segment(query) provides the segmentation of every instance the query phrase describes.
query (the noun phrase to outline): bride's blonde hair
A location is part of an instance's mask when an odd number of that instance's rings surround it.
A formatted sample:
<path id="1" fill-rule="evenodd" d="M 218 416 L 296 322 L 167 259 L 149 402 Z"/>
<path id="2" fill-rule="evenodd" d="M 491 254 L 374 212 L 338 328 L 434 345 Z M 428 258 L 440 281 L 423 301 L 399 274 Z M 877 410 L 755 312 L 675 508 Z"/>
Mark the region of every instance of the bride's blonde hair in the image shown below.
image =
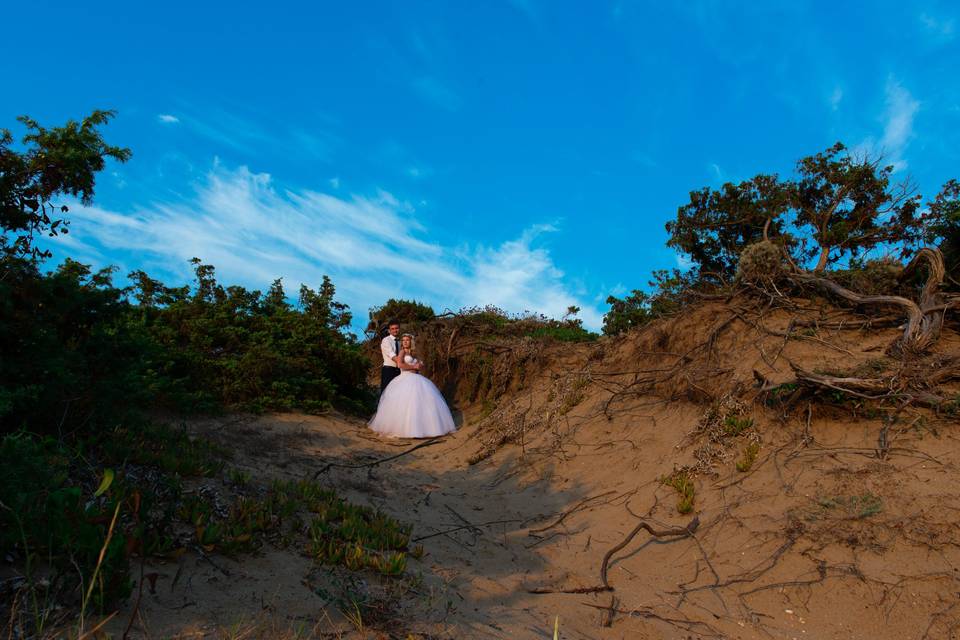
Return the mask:
<path id="1" fill-rule="evenodd" d="M 408 333 L 404 333 L 401 337 L 401 346 L 404 338 L 410 338 L 410 348 L 408 349 L 408 353 L 415 353 L 415 338 L 412 334 Z"/>

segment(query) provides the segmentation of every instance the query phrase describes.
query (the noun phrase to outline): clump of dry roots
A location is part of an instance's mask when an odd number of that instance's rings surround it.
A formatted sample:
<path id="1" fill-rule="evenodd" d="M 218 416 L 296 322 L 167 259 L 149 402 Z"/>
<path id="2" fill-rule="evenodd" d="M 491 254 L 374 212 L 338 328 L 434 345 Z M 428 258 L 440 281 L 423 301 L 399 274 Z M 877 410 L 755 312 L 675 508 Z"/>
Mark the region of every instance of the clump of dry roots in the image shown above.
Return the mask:
<path id="1" fill-rule="evenodd" d="M 943 293 L 940 289 L 944 279 L 944 265 L 942 256 L 937 249 L 924 248 L 919 251 L 911 262 L 896 274 L 906 290 L 906 278 L 916 278 L 924 268 L 927 276 L 921 285 L 916 285 L 916 300 L 905 295 L 861 294 L 821 275 L 796 272 L 785 277 L 785 283 L 794 288 L 793 298 L 786 296 L 773 285 L 757 289 L 769 300 L 769 306 L 785 309 L 793 314 L 783 334 L 785 341 L 804 333 L 832 349 L 843 351 L 841 347 L 818 337 L 821 332 L 863 331 L 875 323 L 879 327 L 896 326 L 903 331 L 885 347 L 885 358 L 873 359 L 880 366 L 864 367 L 852 362 L 850 367 L 833 371 L 811 370 L 794 362 L 789 363 L 795 377 L 792 383 L 808 389 L 846 394 L 867 401 L 899 405 L 920 405 L 942 410 L 956 403 L 955 390 L 943 385 L 960 378 L 960 353 L 943 351 L 941 338 L 944 330 L 957 320 L 948 314 L 960 306 L 960 297 Z M 837 322 L 824 321 L 823 308 L 834 301 L 851 310 L 850 316 Z M 820 314 L 810 313 L 797 298 L 798 294 L 814 301 L 814 292 L 822 292 L 829 298 L 820 305 Z M 758 330 L 768 335 L 772 333 L 765 325 L 761 314 L 755 314 L 751 321 Z M 771 387 L 758 375 L 758 380 L 767 391 Z"/>
<path id="2" fill-rule="evenodd" d="M 489 457 L 505 444 L 512 443 L 523 443 L 527 435 L 555 427 L 576 406 L 584 399 L 586 389 L 592 381 L 588 372 L 574 375 L 556 377 L 553 381 L 545 403 L 536 404 L 531 393 L 529 403 L 517 402 L 504 403 L 481 420 L 475 433 L 480 445 L 479 451 L 470 458 L 470 463 L 474 464 Z"/>
<path id="3" fill-rule="evenodd" d="M 718 466 L 726 464 L 744 448 L 754 442 L 758 447 L 762 439 L 753 419 L 749 414 L 749 405 L 732 393 L 727 393 L 710 403 L 700 418 L 696 426 L 686 437 L 680 446 L 685 447 L 693 446 L 694 463 L 682 469 L 693 476 L 718 474 Z"/>
<path id="4" fill-rule="evenodd" d="M 746 268 L 737 288 L 725 296 L 705 296 L 704 304 L 691 306 L 675 318 L 657 321 L 634 336 L 645 356 L 656 356 L 658 364 L 607 378 L 611 393 L 605 410 L 610 418 L 623 403 L 633 404 L 637 397 L 648 398 L 650 403 L 682 399 L 712 403 L 730 393 L 742 398 L 752 396 L 740 371 L 745 356 L 758 352 L 765 366 L 752 371 L 762 398 L 783 400 L 785 390 L 799 390 L 791 398 L 842 394 L 868 402 L 899 407 L 918 405 L 949 412 L 958 410 L 958 390 L 949 384 L 960 379 L 960 353 L 956 352 L 957 320 L 950 313 L 960 307 L 960 297 L 939 291 L 944 277 L 943 258 L 936 249 L 921 249 L 912 262 L 899 272 L 901 290 L 895 294 L 860 294 L 821 274 L 780 270 L 763 277 Z M 845 366 L 809 368 L 810 354 L 797 358 L 797 344 L 829 354 L 846 354 Z M 893 328 L 898 329 L 873 356 L 849 350 L 851 338 L 869 338 Z M 926 278 L 917 284 L 916 280 L 925 269 Z M 881 366 L 865 366 L 864 358 Z M 793 374 L 787 377 L 778 372 L 785 369 Z"/>

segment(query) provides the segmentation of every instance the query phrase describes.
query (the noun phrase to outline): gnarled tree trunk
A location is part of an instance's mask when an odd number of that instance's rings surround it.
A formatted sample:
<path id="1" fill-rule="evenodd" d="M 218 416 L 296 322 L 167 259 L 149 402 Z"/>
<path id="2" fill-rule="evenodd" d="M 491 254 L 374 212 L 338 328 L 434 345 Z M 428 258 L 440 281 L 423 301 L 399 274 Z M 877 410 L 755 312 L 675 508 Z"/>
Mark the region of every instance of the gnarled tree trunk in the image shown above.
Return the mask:
<path id="1" fill-rule="evenodd" d="M 926 352 L 938 339 L 946 310 L 958 306 L 960 300 L 954 299 L 946 301 L 939 290 L 945 275 L 944 259 L 940 251 L 935 248 L 925 247 L 918 252 L 907 266 L 902 277 L 906 277 L 926 265 L 927 278 L 922 290 L 919 303 L 901 296 L 887 295 L 864 295 L 857 293 L 815 273 L 795 273 L 788 276 L 797 283 L 815 285 L 841 298 L 858 305 L 887 306 L 899 307 L 906 314 L 907 320 L 903 335 L 888 348 L 891 353 L 899 355 L 918 354 Z"/>

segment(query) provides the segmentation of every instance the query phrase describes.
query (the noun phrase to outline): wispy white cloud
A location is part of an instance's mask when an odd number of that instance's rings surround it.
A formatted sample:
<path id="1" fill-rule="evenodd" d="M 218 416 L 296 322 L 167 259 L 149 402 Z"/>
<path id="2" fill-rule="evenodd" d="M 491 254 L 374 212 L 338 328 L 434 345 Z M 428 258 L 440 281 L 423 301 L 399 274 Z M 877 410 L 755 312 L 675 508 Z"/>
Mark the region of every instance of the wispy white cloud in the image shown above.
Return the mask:
<path id="1" fill-rule="evenodd" d="M 593 329 L 602 325 L 602 313 L 571 288 L 544 243 L 545 237 L 557 230 L 551 225 L 533 225 L 519 236 L 490 246 L 477 243 L 453 247 L 432 242 L 411 205 L 382 190 L 372 196 L 341 197 L 313 190 L 284 190 L 268 174 L 252 172 L 244 167 L 231 170 L 216 163 L 192 196 L 176 202 L 159 202 L 125 213 L 95 207 L 70 207 L 76 223 L 69 237 L 71 250 L 87 256 L 134 255 L 137 264 L 123 265 L 126 269 L 154 264 L 185 278 L 188 260 L 196 255 L 216 267 L 224 280 L 261 288 L 277 277 L 283 277 L 291 291 L 301 283 L 316 285 L 325 273 L 332 276 L 340 297 L 362 317 L 369 306 L 397 296 L 424 300 L 439 309 L 494 304 L 512 312 L 535 311 L 559 318 L 570 305 L 580 306 L 582 320 Z"/>
<path id="2" fill-rule="evenodd" d="M 920 107 L 920 103 L 898 82 L 891 78 L 887 82 L 886 95 L 886 122 L 882 142 L 883 147 L 890 150 L 895 157 L 900 157 L 913 135 L 913 125 L 914 119 Z"/>
<path id="3" fill-rule="evenodd" d="M 258 149 L 270 144 L 275 144 L 276 140 L 269 135 L 260 127 L 250 120 L 219 109 L 209 108 L 203 117 L 188 115 L 183 115 L 181 119 L 184 125 L 194 134 L 212 142 L 219 148 L 227 148 L 244 153 L 253 154 Z"/>
<path id="4" fill-rule="evenodd" d="M 333 158 L 334 152 L 341 142 L 338 137 L 326 131 L 318 131 L 310 132 L 300 129 L 292 129 L 289 134 L 293 142 L 294 148 L 303 151 L 317 159 L 326 162 L 330 162 Z"/>
<path id="5" fill-rule="evenodd" d="M 340 186 L 341 182 L 339 177 L 337 176 L 332 178 L 328 180 L 328 182 L 332 188 L 336 190 L 340 188 Z"/>
<path id="6" fill-rule="evenodd" d="M 458 94 L 434 77 L 430 76 L 422 76 L 413 80 L 412 87 L 421 98 L 427 102 L 442 109 L 453 112 L 458 110 L 461 105 L 461 100 Z"/>
<path id="7" fill-rule="evenodd" d="M 725 174 L 721 168 L 717 163 L 709 163 L 708 167 L 711 173 L 718 182 L 725 182 L 726 178 Z"/>
<path id="8" fill-rule="evenodd" d="M 405 173 L 410 177 L 415 179 L 428 178 L 433 174 L 433 170 L 429 167 L 421 165 L 411 165 L 406 169 Z"/>
<path id="9" fill-rule="evenodd" d="M 918 18 L 921 25 L 928 34 L 942 40 L 952 40 L 955 34 L 955 21 L 951 18 L 938 18 L 926 12 L 922 12 Z"/>
<path id="10" fill-rule="evenodd" d="M 885 88 L 885 106 L 881 120 L 883 124 L 883 133 L 879 141 L 872 137 L 868 138 L 856 148 L 856 151 L 875 157 L 883 156 L 886 162 L 894 167 L 897 172 L 907 168 L 907 162 L 904 156 L 908 146 L 914 135 L 914 120 L 922 104 L 892 75 L 887 81 Z"/>
<path id="11" fill-rule="evenodd" d="M 833 111 L 837 111 L 843 99 L 844 95 L 843 88 L 839 86 L 835 86 L 830 95 L 828 99 L 828 103 Z"/>
<path id="12" fill-rule="evenodd" d="M 236 105 L 226 108 L 217 105 L 182 102 L 179 106 L 177 116 L 163 114 L 157 117 L 164 124 L 179 124 L 186 134 L 210 143 L 210 148 L 216 153 L 238 152 L 247 157 L 258 157 L 265 148 L 281 147 L 296 155 L 327 163 L 332 162 L 338 149 L 342 146 L 342 140 L 336 131 L 341 124 L 333 118 L 321 112 L 313 112 L 313 121 L 307 126 L 276 126 L 268 130 L 263 125 L 264 115 Z"/>

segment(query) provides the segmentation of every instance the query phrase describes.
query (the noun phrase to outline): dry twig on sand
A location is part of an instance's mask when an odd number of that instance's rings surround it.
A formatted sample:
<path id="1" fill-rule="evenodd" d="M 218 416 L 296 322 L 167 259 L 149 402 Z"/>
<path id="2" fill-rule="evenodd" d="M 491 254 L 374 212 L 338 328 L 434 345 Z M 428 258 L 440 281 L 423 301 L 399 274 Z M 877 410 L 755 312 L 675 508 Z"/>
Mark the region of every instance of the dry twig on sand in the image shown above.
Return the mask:
<path id="1" fill-rule="evenodd" d="M 602 560 L 600 572 L 601 585 L 563 589 L 555 589 L 542 587 L 527 589 L 528 594 L 546 594 L 555 593 L 578 594 L 593 593 L 613 591 L 614 589 L 609 583 L 607 573 L 609 564 L 613 555 L 628 545 L 641 530 L 645 530 L 651 535 L 658 538 L 665 537 L 674 537 L 683 538 L 692 536 L 699 526 L 699 516 L 695 516 L 685 527 L 677 527 L 666 529 L 655 529 L 647 520 L 642 520 L 622 541 L 607 552 Z"/>
<path id="2" fill-rule="evenodd" d="M 315 479 L 333 467 L 340 468 L 355 469 L 368 468 L 370 469 L 386 462 L 399 458 L 419 449 L 434 445 L 441 442 L 443 438 L 434 438 L 418 444 L 400 453 L 373 461 L 368 463 L 356 464 L 328 463 L 323 467 L 314 473 L 313 478 Z"/>
<path id="3" fill-rule="evenodd" d="M 685 527 L 676 527 L 668 529 L 654 529 L 647 521 L 643 520 L 630 532 L 622 542 L 615 546 L 606 553 L 601 564 L 600 576 L 602 585 L 609 591 L 613 590 L 608 581 L 607 572 L 610 560 L 615 553 L 626 547 L 641 530 L 645 530 L 651 535 L 658 538 L 665 537 L 678 537 L 682 538 L 689 537 L 696 531 L 700 523 L 699 516 L 695 516 Z"/>

